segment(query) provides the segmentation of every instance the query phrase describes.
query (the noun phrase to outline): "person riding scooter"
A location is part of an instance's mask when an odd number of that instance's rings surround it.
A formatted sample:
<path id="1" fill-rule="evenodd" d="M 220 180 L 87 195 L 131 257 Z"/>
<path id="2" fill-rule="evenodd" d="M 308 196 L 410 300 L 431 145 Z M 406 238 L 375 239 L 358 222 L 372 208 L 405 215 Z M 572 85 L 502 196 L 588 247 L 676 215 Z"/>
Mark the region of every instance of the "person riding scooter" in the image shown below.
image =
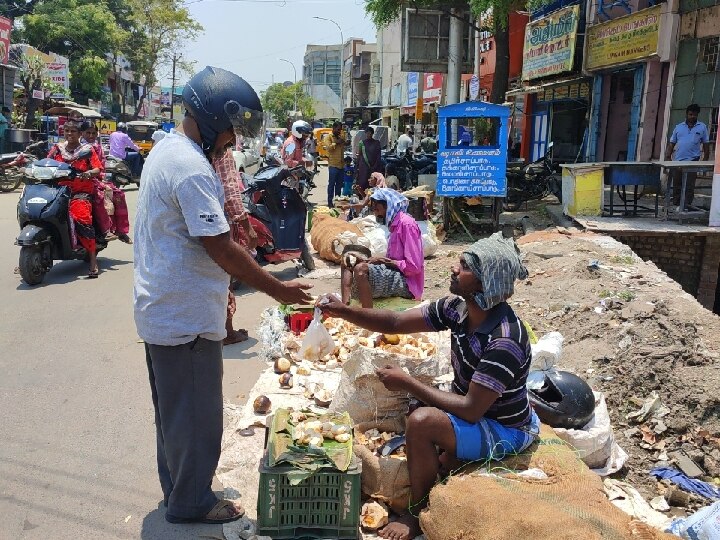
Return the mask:
<path id="1" fill-rule="evenodd" d="M 139 152 L 139 148 L 127 133 L 127 127 L 125 123 L 121 122 L 117 124 L 117 130 L 111 134 L 109 138 L 110 144 L 110 155 L 114 156 L 125 161 L 130 169 L 133 177 L 139 177 L 142 171 L 144 160 L 142 156 Z"/>
<path id="2" fill-rule="evenodd" d="M 304 163 L 303 152 L 305 143 L 309 136 L 312 132 L 312 128 L 308 122 L 300 120 L 292 123 L 291 134 L 283 144 L 281 154 L 284 164 L 291 168 L 295 167 Z"/>

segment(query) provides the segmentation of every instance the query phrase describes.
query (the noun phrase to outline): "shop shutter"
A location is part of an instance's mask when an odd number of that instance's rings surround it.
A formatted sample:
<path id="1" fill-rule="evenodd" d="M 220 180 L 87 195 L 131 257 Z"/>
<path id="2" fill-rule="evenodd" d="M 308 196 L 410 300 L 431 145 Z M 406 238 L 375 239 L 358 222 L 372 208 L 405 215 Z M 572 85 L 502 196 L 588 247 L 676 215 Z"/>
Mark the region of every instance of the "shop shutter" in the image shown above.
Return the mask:
<path id="1" fill-rule="evenodd" d="M 641 118 L 642 107 L 644 92 L 645 72 L 646 64 L 643 64 L 636 68 L 634 74 L 634 80 L 633 95 L 630 118 L 630 131 L 628 139 L 627 161 L 636 161 L 638 135 Z"/>

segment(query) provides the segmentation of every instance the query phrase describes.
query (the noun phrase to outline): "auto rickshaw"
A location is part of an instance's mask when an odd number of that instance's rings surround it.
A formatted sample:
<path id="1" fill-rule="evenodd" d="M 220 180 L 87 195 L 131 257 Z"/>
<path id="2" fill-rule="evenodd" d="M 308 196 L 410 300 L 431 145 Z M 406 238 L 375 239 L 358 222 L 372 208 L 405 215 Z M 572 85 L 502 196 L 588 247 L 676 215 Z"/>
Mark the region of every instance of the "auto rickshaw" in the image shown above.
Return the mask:
<path id="1" fill-rule="evenodd" d="M 140 120 L 135 121 L 130 121 L 126 123 L 128 136 L 131 138 L 140 149 L 140 152 L 145 158 L 153 146 L 152 134 L 158 129 L 159 125 L 157 122 Z"/>

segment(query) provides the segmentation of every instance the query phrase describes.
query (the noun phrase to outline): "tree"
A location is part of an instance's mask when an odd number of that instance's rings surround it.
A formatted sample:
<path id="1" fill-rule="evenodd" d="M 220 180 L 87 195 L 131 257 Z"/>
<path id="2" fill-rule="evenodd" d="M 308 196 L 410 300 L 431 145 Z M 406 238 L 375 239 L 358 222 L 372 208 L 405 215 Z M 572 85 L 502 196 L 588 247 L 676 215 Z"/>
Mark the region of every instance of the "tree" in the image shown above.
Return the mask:
<path id="1" fill-rule="evenodd" d="M 131 38 L 132 48 L 128 56 L 134 70 L 143 80 L 144 91 L 136 106 L 135 116 L 139 115 L 148 90 L 157 84 L 157 69 L 172 62 L 173 52 L 184 43 L 193 40 L 204 28 L 192 18 L 188 11 L 179 0 L 127 0 L 132 24 Z"/>
<path id="2" fill-rule="evenodd" d="M 25 128 L 34 128 L 35 117 L 39 103 L 43 100 L 33 98 L 33 90 L 41 90 L 46 94 L 57 92 L 62 90 L 59 85 L 47 79 L 45 75 L 45 63 L 42 57 L 36 54 L 32 55 L 28 55 L 19 47 L 14 47 L 10 49 L 9 60 L 10 64 L 17 67 L 17 77 L 23 88 L 25 99 L 25 118 L 23 122 Z"/>
<path id="3" fill-rule="evenodd" d="M 505 94 L 508 88 L 509 68 L 509 35 L 508 28 L 510 12 L 523 6 L 525 2 L 521 0 L 467 0 L 463 1 L 413 0 L 409 2 L 401 0 L 366 0 L 365 9 L 378 27 L 385 26 L 399 17 L 403 7 L 409 6 L 418 8 L 437 9 L 444 11 L 450 16 L 450 7 L 458 7 L 467 10 L 475 17 L 480 17 L 492 13 L 492 25 L 495 42 L 496 63 L 490 102 L 501 103 L 505 101 Z"/>
<path id="4" fill-rule="evenodd" d="M 297 108 L 301 113 L 304 118 L 313 118 L 315 114 L 313 98 L 304 92 L 303 87 L 303 81 L 298 82 L 287 86 L 282 83 L 276 83 L 271 85 L 265 90 L 261 92 L 261 99 L 264 111 L 270 114 L 277 125 L 284 126 L 290 117 L 290 112 L 294 110 L 295 104 L 297 98 Z"/>
<path id="5" fill-rule="evenodd" d="M 86 0 L 46 0 L 35 6 L 32 13 L 22 17 L 23 37 L 33 46 L 43 51 L 51 51 L 69 58 L 71 83 L 74 92 L 85 97 L 95 98 L 99 96 L 109 68 L 105 56 L 112 48 L 122 30 L 116 23 L 116 19 L 105 3 Z"/>

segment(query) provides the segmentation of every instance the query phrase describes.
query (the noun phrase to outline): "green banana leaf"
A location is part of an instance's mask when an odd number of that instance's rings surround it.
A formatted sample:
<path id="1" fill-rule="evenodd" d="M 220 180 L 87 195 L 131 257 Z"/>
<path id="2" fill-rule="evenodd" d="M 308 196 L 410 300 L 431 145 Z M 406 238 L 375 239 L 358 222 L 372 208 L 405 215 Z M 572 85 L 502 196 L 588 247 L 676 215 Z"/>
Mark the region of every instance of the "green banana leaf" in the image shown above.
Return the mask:
<path id="1" fill-rule="evenodd" d="M 268 465 L 273 468 L 279 464 L 288 464 L 300 470 L 289 475 L 292 484 L 295 478 L 299 478 L 296 483 L 300 482 L 318 470 L 325 467 L 333 467 L 343 472 L 347 470 L 350 465 L 353 454 L 353 445 L 352 438 L 343 444 L 333 440 L 325 439 L 321 448 L 295 444 L 293 436 L 295 427 L 290 416 L 293 411 L 289 409 L 278 409 L 274 414 L 268 441 Z M 310 419 L 316 419 L 322 422 L 342 423 L 352 427 L 352 421 L 348 413 L 327 413 L 319 415 L 308 410 L 301 410 Z"/>

